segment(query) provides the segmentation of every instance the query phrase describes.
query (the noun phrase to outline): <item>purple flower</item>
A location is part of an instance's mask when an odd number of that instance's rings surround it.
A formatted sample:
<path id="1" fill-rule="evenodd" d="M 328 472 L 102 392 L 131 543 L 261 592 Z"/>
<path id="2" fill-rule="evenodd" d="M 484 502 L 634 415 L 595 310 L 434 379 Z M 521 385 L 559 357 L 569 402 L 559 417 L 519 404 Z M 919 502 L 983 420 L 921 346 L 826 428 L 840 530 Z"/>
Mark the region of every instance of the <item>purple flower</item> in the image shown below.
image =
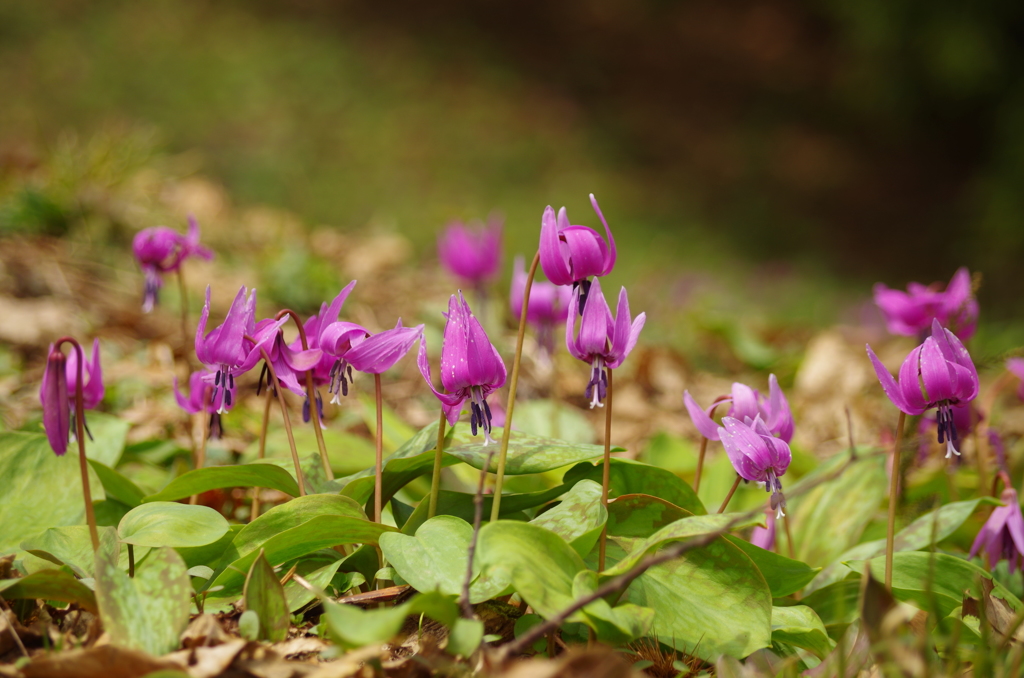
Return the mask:
<path id="1" fill-rule="evenodd" d="M 705 438 L 717 441 L 719 428 L 711 418 L 711 411 L 721 403 L 730 402 L 731 406 L 726 415 L 750 424 L 756 416 L 760 416 L 765 425 L 773 434 L 787 443 L 791 441 L 794 431 L 794 422 L 790 408 L 774 374 L 769 375 L 769 395 L 767 399 L 758 391 L 740 383 L 732 383 L 731 396 L 721 399 L 706 410 L 701 409 L 689 393 L 684 391 L 684 403 L 694 424 Z"/>
<path id="2" fill-rule="evenodd" d="M 438 239 L 438 255 L 442 264 L 449 272 L 476 288 L 481 287 L 498 273 L 501 257 L 501 241 L 503 226 L 500 220 L 490 218 L 486 227 L 478 224 L 473 228 L 468 227 L 460 221 L 451 222 L 440 235 Z"/>
<path id="3" fill-rule="evenodd" d="M 256 341 L 251 347 L 245 360 L 239 368 L 240 373 L 251 369 L 262 360 L 265 352 L 273 367 L 278 382 L 297 395 L 306 396 L 304 388 L 298 381 L 298 377 L 316 366 L 322 355 L 321 349 L 297 350 L 285 343 L 282 330 L 289 318 L 286 316 L 279 319 L 264 319 L 256 323 L 252 337 Z M 268 387 L 273 386 L 270 382 L 269 372 L 265 366 L 261 378 L 261 384 L 265 375 Z"/>
<path id="4" fill-rule="evenodd" d="M 601 290 L 599 279 L 595 279 L 589 293 L 591 301 L 585 305 L 580 321 L 578 336 L 574 337 L 574 323 L 566 323 L 566 341 L 569 352 L 575 357 L 591 365 L 591 378 L 584 395 L 591 400 L 590 407 L 603 406 L 607 385 L 607 369 L 618 368 L 634 347 L 647 318 L 645 313 L 640 314 L 631 322 L 627 293 L 624 287 L 620 290 L 616 315 L 614 319 Z M 572 304 L 576 304 L 584 291 L 579 286 L 574 290 Z"/>
<path id="5" fill-rule="evenodd" d="M 51 447 L 58 456 L 65 454 L 69 442 L 74 434 L 75 424 L 75 395 L 78 378 L 78 353 L 80 349 L 75 343 L 69 358 L 62 351 L 51 343 L 48 353 L 47 365 L 43 374 L 40 391 L 40 399 L 43 409 L 43 425 Z M 101 402 L 105 392 L 100 361 L 99 340 L 94 339 L 91 360 L 82 364 L 82 376 L 83 408 L 94 409 Z"/>
<path id="6" fill-rule="evenodd" d="M 145 276 L 143 312 L 150 312 L 158 300 L 158 294 L 162 284 L 161 274 L 177 271 L 185 259 L 194 255 L 208 260 L 213 258 L 213 252 L 199 244 L 199 227 L 194 217 L 188 216 L 189 228 L 186 236 L 168 227 L 160 226 L 145 229 L 137 233 L 133 240 L 133 253 Z"/>
<path id="7" fill-rule="evenodd" d="M 92 350 L 91 359 L 83 365 L 83 404 L 85 409 L 95 409 L 103 399 L 105 392 L 100 361 L 100 348 L 98 339 L 94 339 Z M 68 393 L 70 397 L 69 406 L 73 406 L 73 402 L 78 376 L 78 350 L 74 350 L 68 355 L 66 372 Z"/>
<path id="8" fill-rule="evenodd" d="M 450 299 L 442 347 L 441 364 L 441 382 L 445 392 L 440 391 L 433 386 L 425 339 L 421 339 L 418 356 L 418 367 L 429 387 L 442 404 L 442 408 L 450 425 L 454 425 L 458 421 L 463 403 L 470 399 L 472 433 L 476 436 L 478 427 L 484 431 L 486 445 L 494 442 L 490 435 L 492 423 L 492 417 L 486 399 L 494 391 L 504 385 L 506 378 L 506 368 L 497 350 L 490 342 L 485 331 L 473 314 L 460 291 L 457 298 L 454 294 Z"/>
<path id="9" fill-rule="evenodd" d="M 880 283 L 874 286 L 874 299 L 884 318 L 889 331 L 895 335 L 916 336 L 928 331 L 933 320 L 938 320 L 941 325 L 954 328 L 954 333 L 963 340 L 969 339 L 975 332 L 979 308 L 973 294 L 970 274 L 966 268 L 959 268 L 944 291 L 938 291 L 935 286 L 925 286 L 918 283 L 910 283 L 906 292 L 889 288 Z"/>
<path id="10" fill-rule="evenodd" d="M 955 444 L 959 437 L 951 409 L 955 406 L 970 402 L 977 396 L 979 388 L 977 371 L 965 347 L 954 334 L 940 325 L 938 320 L 932 320 L 932 335 L 908 355 L 900 368 L 899 383 L 894 379 L 868 345 L 867 351 L 886 395 L 898 409 L 909 415 L 918 415 L 934 407 L 938 407 L 938 442 L 947 444 L 947 459 L 953 454 L 960 455 Z"/>
<path id="11" fill-rule="evenodd" d="M 535 328 L 538 334 L 538 343 L 551 355 L 554 350 L 554 329 L 560 324 L 566 322 L 573 292 L 569 287 L 556 285 L 549 282 L 534 280 L 527 310 L 527 322 Z M 513 316 L 518 318 L 521 314 L 526 282 L 528 277 L 523 259 L 520 255 L 515 260 L 510 293 L 510 305 Z"/>
<path id="12" fill-rule="evenodd" d="M 564 206 L 556 216 L 552 207 L 548 206 L 543 213 L 539 249 L 541 266 L 547 278 L 556 285 L 571 285 L 584 287 L 579 303 L 584 304 L 589 290 L 588 279 L 592 276 L 605 276 L 613 269 L 616 258 L 616 249 L 613 236 L 593 194 L 589 197 L 595 211 L 603 223 L 607 237 L 607 244 L 595 230 L 585 226 L 570 224 Z"/>
<path id="13" fill-rule="evenodd" d="M 196 355 L 212 374 L 205 375 L 204 380 L 208 383 L 212 380 L 214 388 L 212 399 L 223 404 L 217 410 L 224 414 L 232 405 L 232 395 L 235 388 L 234 377 L 250 368 L 244 366 L 249 356 L 252 343 L 244 338 L 255 333 L 256 289 L 246 299 L 246 287 L 241 287 L 232 303 L 224 322 L 209 333 L 205 333 L 210 311 L 211 289 L 207 286 L 206 299 L 197 329 L 195 343 Z M 218 400 L 220 389 L 226 389 L 225 395 Z"/>
<path id="14" fill-rule="evenodd" d="M 1024 358 L 1014 357 L 1016 358 L 1011 358 L 1006 361 L 1006 369 L 1015 376 L 1019 378 L 1021 382 L 1018 388 L 1018 397 L 1024 401 Z"/>
<path id="15" fill-rule="evenodd" d="M 723 417 L 723 427 L 719 427 L 718 434 L 733 466 L 738 475 L 747 480 L 758 483 L 771 493 L 770 507 L 778 512 L 776 518 L 785 516 L 783 510 L 786 504 L 779 478 L 784 475 L 791 461 L 791 454 L 788 444 L 771 433 L 758 415 L 749 425 L 729 416 Z"/>
<path id="16" fill-rule="evenodd" d="M 979 532 L 971 548 L 969 557 L 973 558 L 981 549 L 985 549 L 989 567 L 994 569 L 999 559 L 1007 559 L 1010 574 L 1020 568 L 1024 558 L 1024 520 L 1019 503 L 1017 492 L 1010 486 L 1002 491 L 1001 500 L 1005 505 L 994 510 Z"/>
<path id="17" fill-rule="evenodd" d="M 181 393 L 177 377 L 175 377 L 173 387 L 176 400 L 179 406 L 189 414 L 204 412 L 210 414 L 210 424 L 209 429 L 211 438 L 220 438 L 222 434 L 221 415 L 222 411 L 226 411 L 235 400 L 235 392 L 233 387 L 226 389 L 217 389 L 215 396 L 214 386 L 209 383 L 214 377 L 205 371 L 196 371 L 190 374 L 189 383 L 189 394 L 187 398 Z"/>
<path id="18" fill-rule="evenodd" d="M 759 526 L 754 527 L 750 537 L 750 543 L 763 549 L 770 551 L 774 550 L 776 537 L 776 517 L 773 513 L 768 512 L 766 518 L 767 527 L 763 528 Z"/>
<path id="19" fill-rule="evenodd" d="M 395 328 L 374 334 L 354 323 L 338 321 L 328 326 L 321 335 L 325 353 L 334 361 L 331 369 L 329 391 L 332 395 L 332 403 L 340 404 L 340 395 L 348 395 L 348 383 L 353 380 L 352 370 L 368 374 L 381 374 L 392 367 L 411 350 L 413 344 L 423 336 L 423 325 L 410 328 L 404 327 L 400 318 Z"/>

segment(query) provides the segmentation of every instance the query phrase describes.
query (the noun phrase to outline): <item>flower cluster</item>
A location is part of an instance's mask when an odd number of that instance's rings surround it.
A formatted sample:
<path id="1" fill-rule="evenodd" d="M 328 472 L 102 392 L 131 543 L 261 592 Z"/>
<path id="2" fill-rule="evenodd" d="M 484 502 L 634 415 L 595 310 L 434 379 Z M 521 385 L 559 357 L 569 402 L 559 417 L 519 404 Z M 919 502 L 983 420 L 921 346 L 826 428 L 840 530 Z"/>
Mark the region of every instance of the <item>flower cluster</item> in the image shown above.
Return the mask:
<path id="1" fill-rule="evenodd" d="M 199 227 L 195 218 L 190 216 L 188 220 L 188 233 L 183 235 L 172 229 L 164 226 L 158 226 L 145 229 L 137 233 L 133 240 L 133 253 L 143 272 L 145 280 L 143 304 L 143 312 L 150 312 L 158 301 L 159 291 L 162 286 L 162 274 L 177 272 L 188 257 L 195 256 L 209 260 L 213 257 L 212 251 L 199 244 Z"/>
<path id="2" fill-rule="evenodd" d="M 963 340 L 969 339 L 975 332 L 979 309 L 978 304 L 973 295 L 971 277 L 966 268 L 959 268 L 942 292 L 934 286 L 926 286 L 919 283 L 910 283 L 906 292 L 889 288 L 879 282 L 874 289 L 874 299 L 885 320 L 888 330 L 893 334 L 909 336 L 920 336 L 929 331 L 933 321 L 938 321 L 941 326 L 952 328 L 955 334 Z"/>

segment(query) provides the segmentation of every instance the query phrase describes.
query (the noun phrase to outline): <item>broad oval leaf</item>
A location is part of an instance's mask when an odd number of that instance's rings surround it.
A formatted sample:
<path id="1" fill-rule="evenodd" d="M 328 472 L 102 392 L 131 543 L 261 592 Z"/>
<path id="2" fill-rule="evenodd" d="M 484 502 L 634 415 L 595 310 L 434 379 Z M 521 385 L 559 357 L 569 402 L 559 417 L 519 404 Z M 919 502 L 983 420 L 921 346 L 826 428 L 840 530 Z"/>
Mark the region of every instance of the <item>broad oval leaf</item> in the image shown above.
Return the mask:
<path id="1" fill-rule="evenodd" d="M 432 471 L 435 456 L 434 452 L 426 452 L 415 456 L 402 458 L 394 458 L 386 462 L 382 474 L 382 503 L 387 503 L 402 488 L 417 477 L 428 474 Z M 375 477 L 371 474 L 353 479 L 343 486 L 341 490 L 342 495 L 351 497 L 363 505 L 372 498 L 374 489 Z M 448 455 L 443 455 L 442 462 L 443 467 L 451 466 L 461 462 L 457 459 Z"/>
<path id="2" fill-rule="evenodd" d="M 296 498 L 300 493 L 295 479 L 285 470 L 272 464 L 260 463 L 253 463 L 244 465 L 209 467 L 189 471 L 176 478 L 158 493 L 145 497 L 143 502 L 172 501 L 188 497 L 213 489 L 232 487 L 259 487 L 277 489 Z"/>
<path id="3" fill-rule="evenodd" d="M 132 508 L 141 504 L 144 497 L 144 492 L 125 476 L 119 472 L 93 459 L 88 459 L 89 463 L 94 472 L 98 475 L 108 498 L 114 499 Z"/>
<path id="4" fill-rule="evenodd" d="M 726 534 L 725 539 L 743 551 L 747 556 L 751 558 L 762 574 L 767 582 L 775 599 L 788 596 L 800 590 L 811 581 L 821 568 L 812 568 L 804 563 L 761 548 L 745 540 Z"/>
<path id="5" fill-rule="evenodd" d="M 512 430 L 507 453 L 505 471 L 507 475 L 516 475 L 541 473 L 603 456 L 604 451 L 602 446 L 570 442 L 537 436 Z M 479 470 L 483 468 L 490 453 L 495 451 L 496 446 L 489 446 L 475 438 L 466 435 L 462 429 L 456 435 L 452 446 L 445 449 L 445 453 L 455 457 Z M 498 455 L 494 454 L 488 471 L 496 472 L 498 464 Z M 491 434 L 497 441 L 503 433 L 500 429 L 494 429 Z M 614 448 L 616 452 L 623 448 Z"/>
<path id="6" fill-rule="evenodd" d="M 119 539 L 123 542 L 138 546 L 159 547 L 198 547 L 216 542 L 228 532 L 229 526 L 226 520 L 220 513 L 209 507 L 168 502 L 148 502 L 129 511 L 120 522 L 117 531 Z"/>
<path id="7" fill-rule="evenodd" d="M 824 659 L 831 651 L 833 645 L 828 636 L 824 625 L 813 609 L 805 605 L 800 605 L 789 607 L 772 607 L 772 642 L 781 642 L 808 650 L 820 659 Z"/>
<path id="8" fill-rule="evenodd" d="M 51 528 L 33 538 L 22 542 L 21 548 L 38 557 L 58 565 L 65 565 L 72 569 L 79 577 L 86 578 L 95 576 L 95 559 L 89 527 L 85 525 Z M 116 530 L 111 527 L 100 527 L 98 531 L 101 551 L 116 559 L 120 548 L 118 543 Z"/>
<path id="9" fill-rule="evenodd" d="M 648 634 L 653 624 L 655 612 L 650 608 L 628 603 L 612 607 L 605 599 L 597 599 L 585 607 L 582 612 L 588 620 L 588 625 L 595 629 L 598 639 L 608 643 L 625 644 Z M 590 570 L 584 570 L 576 574 L 573 584 L 573 596 L 578 599 L 592 594 L 599 588 L 597 574 Z"/>
<path id="10" fill-rule="evenodd" d="M 54 569 L 36 572 L 18 579 L 0 580 L 0 597 L 10 600 L 19 599 L 36 599 L 53 600 L 79 604 L 82 608 L 96 614 L 98 610 L 95 593 L 71 574 L 63 570 Z"/>
<path id="11" fill-rule="evenodd" d="M 635 461 L 612 458 L 609 470 L 609 494 L 611 498 L 632 494 L 642 494 L 656 496 L 695 515 L 701 515 L 707 512 L 697 496 L 686 482 L 668 470 Z M 584 478 L 601 483 L 603 470 L 601 464 L 581 463 L 566 472 L 562 482 L 568 483 L 575 482 Z"/>
<path id="12" fill-rule="evenodd" d="M 565 539 L 581 557 L 585 557 L 597 542 L 607 521 L 608 513 L 602 503 L 602 488 L 600 484 L 589 480 L 582 480 L 573 486 L 558 505 L 529 522 L 554 532 Z"/>
<path id="13" fill-rule="evenodd" d="M 569 485 L 561 485 L 550 489 L 531 493 L 503 494 L 500 506 L 500 516 L 508 517 L 521 511 L 541 505 L 562 495 L 572 487 Z M 459 517 L 468 522 L 473 520 L 475 515 L 474 494 L 441 490 L 438 496 L 437 515 L 451 515 Z M 402 533 L 413 534 L 427 519 L 429 502 L 424 500 L 417 507 L 403 526 Z M 484 496 L 483 513 L 485 519 L 489 517 L 493 500 L 493 495 Z"/>

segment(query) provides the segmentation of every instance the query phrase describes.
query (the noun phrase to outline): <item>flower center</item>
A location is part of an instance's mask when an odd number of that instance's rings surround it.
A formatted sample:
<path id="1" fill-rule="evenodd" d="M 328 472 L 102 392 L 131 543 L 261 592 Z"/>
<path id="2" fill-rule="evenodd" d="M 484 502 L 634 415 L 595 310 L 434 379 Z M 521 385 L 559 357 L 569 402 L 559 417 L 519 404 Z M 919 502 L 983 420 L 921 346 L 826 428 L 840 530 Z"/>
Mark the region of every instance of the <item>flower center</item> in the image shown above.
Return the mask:
<path id="1" fill-rule="evenodd" d="M 958 438 L 958 432 L 953 417 L 952 408 L 947 400 L 938 406 L 937 418 L 938 441 L 941 445 L 945 441 L 947 448 L 945 458 L 949 458 L 954 454 L 958 456 L 960 455 L 956 445 Z"/>
<path id="2" fill-rule="evenodd" d="M 485 445 L 496 442 L 490 437 L 492 416 L 489 406 L 484 397 L 480 386 L 473 386 L 470 391 L 471 397 L 471 430 L 473 435 L 476 436 L 479 428 L 483 430 L 485 437 Z"/>
<path id="3" fill-rule="evenodd" d="M 579 303 L 578 313 L 582 316 L 592 283 L 592 281 L 588 279 L 582 279 L 584 280 L 577 281 L 573 283 L 573 290 L 574 292 L 577 286 L 580 288 Z"/>
<path id="4" fill-rule="evenodd" d="M 783 493 L 780 479 L 776 476 L 773 469 L 767 470 L 767 480 L 764 488 L 771 493 L 770 502 L 771 508 L 777 512 L 776 519 L 785 517 L 784 509 L 786 506 L 786 501 Z"/>
<path id="5" fill-rule="evenodd" d="M 228 365 L 221 365 L 215 375 L 214 386 L 211 395 L 211 403 L 216 403 L 219 391 L 223 389 L 223 395 L 217 410 L 217 414 L 223 414 L 227 412 L 232 405 L 232 392 L 235 388 L 233 376 Z"/>
<path id="6" fill-rule="evenodd" d="M 331 404 L 341 404 L 340 395 L 348 396 L 348 382 L 353 380 L 352 369 L 351 365 L 343 360 L 336 360 L 330 371 L 329 376 L 330 381 L 328 390 L 332 395 Z"/>
<path id="7" fill-rule="evenodd" d="M 603 357 L 597 355 L 592 362 L 592 369 L 591 378 L 585 390 L 585 397 L 590 399 L 590 408 L 599 407 L 604 407 L 603 401 L 607 393 L 607 375 Z"/>

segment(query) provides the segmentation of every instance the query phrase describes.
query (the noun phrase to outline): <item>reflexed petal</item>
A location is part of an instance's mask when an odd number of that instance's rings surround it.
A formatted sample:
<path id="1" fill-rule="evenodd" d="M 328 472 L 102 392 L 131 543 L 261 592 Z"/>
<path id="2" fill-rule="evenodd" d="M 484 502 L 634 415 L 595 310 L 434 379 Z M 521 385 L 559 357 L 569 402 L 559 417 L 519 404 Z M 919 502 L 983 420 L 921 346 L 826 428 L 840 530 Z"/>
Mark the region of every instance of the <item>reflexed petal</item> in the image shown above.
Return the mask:
<path id="1" fill-rule="evenodd" d="M 242 346 L 243 338 L 249 328 L 250 320 L 246 298 L 246 288 L 242 285 L 236 295 L 218 334 L 208 349 L 212 364 L 237 365 L 245 359 L 247 352 Z M 255 291 L 251 297 L 254 302 Z"/>
<path id="2" fill-rule="evenodd" d="M 571 355 L 576 358 L 585 361 L 589 360 L 588 354 L 583 349 L 576 336 L 575 330 L 576 320 L 575 322 L 576 313 L 569 313 L 566 322 L 566 342 L 567 348 Z M 582 292 L 578 286 L 572 292 L 569 308 L 572 309 L 578 308 L 580 292 Z"/>
<path id="3" fill-rule="evenodd" d="M 948 330 L 940 326 L 937 321 L 933 321 L 933 331 L 932 336 L 945 359 L 951 363 L 963 368 L 966 372 L 966 382 L 961 379 L 957 386 L 957 391 L 961 400 L 966 401 L 973 400 L 977 395 L 979 388 L 979 381 L 976 369 L 968 352 L 958 337 Z M 965 373 L 960 370 L 956 370 L 957 376 Z"/>
<path id="4" fill-rule="evenodd" d="M 346 354 L 346 360 L 359 372 L 375 374 L 383 373 L 389 369 L 411 350 L 412 346 L 423 334 L 423 324 L 413 328 L 402 327 L 399 320 L 399 327 L 370 336 Z"/>
<path id="5" fill-rule="evenodd" d="M 707 439 L 716 441 L 720 439 L 718 426 L 713 420 L 708 413 L 699 406 L 688 392 L 684 391 L 683 401 L 686 408 L 693 423 L 702 435 Z"/>
<path id="6" fill-rule="evenodd" d="M 349 284 L 345 286 L 333 300 L 325 312 L 321 312 L 320 325 L 321 338 L 318 338 L 318 346 L 325 349 L 325 343 L 322 338 L 322 334 L 328 325 L 338 322 L 342 306 L 356 284 L 357 280 L 352 280 Z"/>
<path id="7" fill-rule="evenodd" d="M 919 409 L 923 412 L 928 406 L 921 391 L 920 382 L 920 356 L 923 345 L 919 345 L 910 352 L 901 365 L 899 376 L 899 389 L 908 404 L 913 408 Z"/>
<path id="8" fill-rule="evenodd" d="M 197 326 L 195 341 L 195 350 L 199 361 L 204 364 L 212 364 L 206 341 L 205 330 L 210 311 L 211 295 L 211 289 L 209 284 L 206 289 L 205 303 Z"/>
<path id="9" fill-rule="evenodd" d="M 635 346 L 646 321 L 646 313 L 643 312 L 634 319 L 630 328 L 628 340 L 620 355 L 616 356 L 615 359 L 607 363 L 610 368 L 618 368 Z"/>
<path id="10" fill-rule="evenodd" d="M 757 391 L 744 384 L 736 382 L 732 386 L 731 390 L 732 398 L 732 405 L 730 409 L 729 416 L 739 419 L 740 421 L 753 420 L 759 415 L 760 409 L 759 410 Z"/>
<path id="11" fill-rule="evenodd" d="M 426 344 L 425 337 L 421 337 L 417 359 L 417 365 L 422 375 L 428 386 L 434 394 L 441 402 L 443 407 L 458 408 L 468 395 L 468 391 L 461 393 L 444 393 L 435 388 L 432 382 L 432 378 Z M 455 408 L 455 416 L 453 420 L 449 414 L 446 408 L 446 414 L 449 418 L 449 423 L 454 424 L 458 419 L 459 410 Z"/>
<path id="12" fill-rule="evenodd" d="M 770 464 L 771 460 L 764 441 L 752 428 L 731 417 L 723 417 L 723 427 L 719 428 L 720 439 L 736 472 L 742 477 L 750 481 L 761 482 L 766 481 L 766 471 Z"/>
<path id="13" fill-rule="evenodd" d="M 769 379 L 769 416 L 766 424 L 771 431 L 781 439 L 788 443 L 792 440 L 794 429 L 794 421 L 788 402 L 779 385 L 775 374 L 770 374 Z"/>
<path id="14" fill-rule="evenodd" d="M 561 234 L 567 244 L 570 255 L 570 265 L 572 278 L 577 281 L 592 276 L 598 276 L 602 274 L 608 254 L 607 245 L 597 232 L 588 227 L 580 225 L 571 225 L 563 230 Z"/>
<path id="15" fill-rule="evenodd" d="M 925 408 L 921 407 L 915 407 L 915 403 L 910 403 L 900 386 L 877 357 L 868 344 L 867 351 L 876 373 L 886 395 L 896 407 L 907 414 L 913 415 L 922 414 Z M 909 356 L 903 365 L 907 365 L 910 361 Z"/>
<path id="16" fill-rule="evenodd" d="M 491 343 L 485 331 L 479 321 L 472 312 L 460 290 L 459 295 L 463 311 L 461 317 L 466 326 L 467 338 L 463 379 L 466 386 L 477 386 L 490 385 L 498 381 L 504 381 L 505 373 L 503 362 Z M 456 368 L 457 377 L 460 370 Z"/>
<path id="17" fill-rule="evenodd" d="M 616 245 L 611 231 L 594 195 L 590 194 L 590 200 L 593 208 L 604 226 L 608 242 L 603 270 L 599 275 L 604 276 L 610 273 L 614 267 L 616 261 L 617 255 Z"/>
<path id="18" fill-rule="evenodd" d="M 546 277 L 553 283 L 557 285 L 570 285 L 573 281 L 568 263 L 562 249 L 562 244 L 559 237 L 559 225 L 553 207 L 547 206 L 544 211 L 542 218 L 539 249 L 541 266 Z"/>

